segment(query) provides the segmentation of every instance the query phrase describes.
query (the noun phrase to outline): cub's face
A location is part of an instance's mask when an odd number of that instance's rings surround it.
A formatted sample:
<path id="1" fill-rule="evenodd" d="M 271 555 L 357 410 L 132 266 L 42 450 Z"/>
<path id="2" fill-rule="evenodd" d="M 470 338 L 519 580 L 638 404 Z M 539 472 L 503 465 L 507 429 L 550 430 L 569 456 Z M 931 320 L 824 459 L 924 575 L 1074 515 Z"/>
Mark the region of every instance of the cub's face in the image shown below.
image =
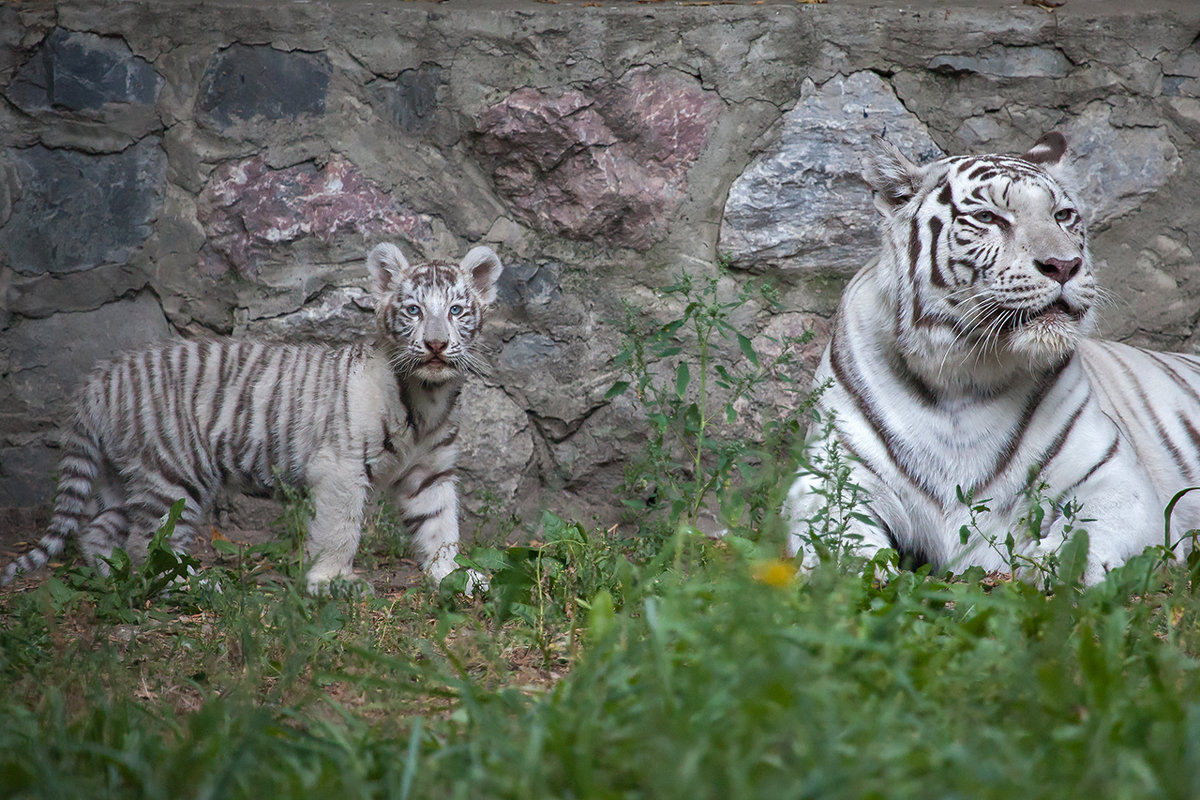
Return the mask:
<path id="1" fill-rule="evenodd" d="M 376 299 L 376 316 L 381 345 L 387 348 L 392 365 L 398 374 L 434 384 L 460 378 L 467 372 L 479 372 L 484 366 L 477 351 L 477 341 L 486 309 L 496 298 L 496 286 L 502 267 L 497 255 L 487 247 L 476 247 L 457 265 L 450 262 L 434 261 L 410 265 L 395 245 L 381 244 L 374 249 L 367 260 Z"/>

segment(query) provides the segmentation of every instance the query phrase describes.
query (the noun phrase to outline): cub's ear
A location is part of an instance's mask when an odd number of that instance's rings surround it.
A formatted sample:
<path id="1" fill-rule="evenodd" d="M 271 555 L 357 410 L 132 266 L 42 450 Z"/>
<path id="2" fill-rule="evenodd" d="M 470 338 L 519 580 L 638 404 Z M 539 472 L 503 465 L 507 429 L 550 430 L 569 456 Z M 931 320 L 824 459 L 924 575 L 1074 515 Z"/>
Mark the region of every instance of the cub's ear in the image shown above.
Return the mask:
<path id="1" fill-rule="evenodd" d="M 383 243 L 375 247 L 368 256 L 367 267 L 372 280 L 372 288 L 375 293 L 380 294 L 387 291 L 393 282 L 397 282 L 403 274 L 409 270 L 409 264 L 400 250 L 395 244 Z"/>
<path id="2" fill-rule="evenodd" d="M 485 246 L 477 246 L 469 251 L 460 264 L 460 269 L 471 277 L 472 283 L 484 303 L 490 305 L 495 299 L 497 295 L 497 289 L 496 285 L 502 271 L 503 267 L 496 253 L 491 249 Z"/>
<path id="3" fill-rule="evenodd" d="M 1024 160 L 1047 167 L 1060 164 L 1067 149 L 1067 140 L 1060 132 L 1053 131 L 1045 134 L 1022 156 Z"/>
<path id="4" fill-rule="evenodd" d="M 873 138 L 874 149 L 865 159 L 863 177 L 873 190 L 875 206 L 883 215 L 888 216 L 915 196 L 921 185 L 926 171 L 910 161 L 891 143 L 876 134 Z"/>

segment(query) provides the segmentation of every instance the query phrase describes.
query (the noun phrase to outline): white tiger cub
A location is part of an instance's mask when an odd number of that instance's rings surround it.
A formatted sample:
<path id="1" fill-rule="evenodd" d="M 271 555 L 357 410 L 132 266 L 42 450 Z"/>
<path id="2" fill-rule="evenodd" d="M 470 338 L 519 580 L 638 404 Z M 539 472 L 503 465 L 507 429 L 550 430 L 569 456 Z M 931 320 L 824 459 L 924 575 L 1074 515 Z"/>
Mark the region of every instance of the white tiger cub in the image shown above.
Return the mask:
<path id="1" fill-rule="evenodd" d="M 479 370 L 478 339 L 486 308 L 495 300 L 502 264 L 489 247 L 474 247 L 458 265 L 437 261 L 410 265 L 396 245 L 380 244 L 368 256 L 377 328 L 373 345 L 334 346 L 217 339 L 172 342 L 125 355 L 96 369 L 78 399 L 73 425 L 64 434 L 56 508 L 49 529 L 39 545 L 4 569 L 3 582 L 42 565 L 75 536 L 86 558 L 100 566 L 118 545 L 136 559 L 144 556 L 149 541 L 169 507 L 181 497 L 187 503 L 169 544 L 186 548 L 222 483 L 269 486 L 281 481 L 309 486 L 314 510 L 307 537 L 308 591 L 317 591 L 336 578 L 352 579 L 365 503 L 372 488 L 395 500 L 427 573 L 438 582 L 454 569 L 458 542 L 455 407 L 466 373 Z"/>
<path id="2" fill-rule="evenodd" d="M 818 403 L 850 465 L 850 481 L 865 490 L 865 521 L 846 515 L 848 534 L 842 544 L 867 556 L 890 546 L 944 569 L 977 565 L 989 570 L 1009 567 L 1003 543 L 1030 511 L 1031 495 L 1043 488 L 1056 507 L 1069 501 L 1080 505 L 1077 524 L 1089 531 L 1090 549 L 1083 580 L 1091 584 L 1144 548 L 1164 541 L 1164 507 L 1177 491 L 1200 484 L 1200 356 L 1159 353 L 1087 337 L 1094 325 L 1096 289 L 1082 215 L 1062 180 L 1066 140 L 1050 132 L 1023 156 L 994 155 L 951 157 L 918 167 L 881 139 L 864 172 L 883 218 L 881 255 L 855 275 L 844 291 L 831 341 L 815 376 L 815 385 L 829 384 Z M 826 503 L 831 477 L 819 464 L 800 470 L 784 509 L 790 520 L 789 550 L 811 565 L 817 557 L 814 517 Z M 1041 537 L 1027 536 L 1015 542 L 1019 555 L 1036 558 L 1063 546 L 1065 516 L 1052 509 L 1042 522 Z M 1178 504 L 1171 524 L 1175 533 L 1200 526 L 1200 501 L 1194 493 Z M 990 508 L 973 522 L 956 486 Z M 973 533 L 964 544 L 960 534 L 965 524 Z"/>

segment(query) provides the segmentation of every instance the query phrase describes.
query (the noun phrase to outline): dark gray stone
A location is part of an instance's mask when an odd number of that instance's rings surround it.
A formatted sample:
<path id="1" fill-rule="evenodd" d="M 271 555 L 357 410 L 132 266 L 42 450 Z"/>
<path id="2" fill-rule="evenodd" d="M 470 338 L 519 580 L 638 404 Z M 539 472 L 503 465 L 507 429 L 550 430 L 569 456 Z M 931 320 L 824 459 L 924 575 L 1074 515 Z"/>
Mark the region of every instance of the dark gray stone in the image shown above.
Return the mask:
<path id="1" fill-rule="evenodd" d="M 20 180 L 15 167 L 11 159 L 0 160 L 0 227 L 4 226 L 11 216 L 14 205 L 20 197 L 21 191 Z M 0 254 L 0 264 L 5 260 Z"/>
<path id="2" fill-rule="evenodd" d="M 91 312 L 58 314 L 49 319 L 27 320 L 7 333 L 0 347 L 0 408 L 38 420 L 63 424 L 69 419 L 72 398 L 86 376 L 99 361 L 167 337 L 171 331 L 155 298 L 148 292 L 134 298 L 111 303 Z M 53 488 L 51 472 L 58 453 L 41 443 L 29 442 L 17 447 L 0 447 L 0 504 L 29 507 L 40 505 L 50 500 Z"/>
<path id="3" fill-rule="evenodd" d="M 93 155 L 38 146 L 9 151 L 21 189 L 7 222 L 0 230 L 0 249 L 6 252 L 11 268 L 27 275 L 80 272 L 104 263 L 127 262 L 131 252 L 146 240 L 161 209 L 165 191 L 166 156 L 157 139 L 148 138 L 122 152 L 109 155 Z"/>
<path id="4" fill-rule="evenodd" d="M 30 508 L 43 505 L 52 499 L 53 489 L 52 473 L 59 456 L 58 451 L 43 444 L 30 444 L 16 447 L 0 447 L 0 508 Z"/>
<path id="5" fill-rule="evenodd" d="M 286 53 L 266 46 L 233 45 L 214 56 L 202 77 L 194 114 L 199 122 L 221 129 L 258 117 L 273 120 L 298 117 L 303 114 L 322 115 L 325 111 L 325 101 L 332 69 L 325 55 L 299 52 Z"/>
<path id="6" fill-rule="evenodd" d="M 546 336 L 539 334 L 523 334 L 515 337 L 504 345 L 498 360 L 498 367 L 502 373 L 512 376 L 523 376 L 538 372 L 544 372 L 548 365 L 559 361 L 564 349 L 563 345 Z"/>
<path id="7" fill-rule="evenodd" d="M 3 396 L 5 408 L 22 407 L 35 416 L 62 416 L 69 409 L 68 400 L 95 365 L 124 351 L 166 338 L 170 331 L 160 307 L 152 294 L 145 292 L 132 299 L 117 301 L 88 312 L 58 314 L 51 318 L 24 321 L 12 329 L 4 339 L 0 351 L 0 383 L 4 383 Z"/>
<path id="8" fill-rule="evenodd" d="M 422 133 L 432 126 L 438 105 L 438 92 L 442 84 L 442 69 L 436 65 L 423 65 L 419 68 L 402 71 L 395 81 L 374 81 L 370 86 L 382 108 L 384 116 L 406 133 Z"/>
<path id="9" fill-rule="evenodd" d="M 517 261 L 506 264 L 498 284 L 498 299 L 500 303 L 510 306 L 545 305 L 561 295 L 559 283 L 563 265 L 555 261 L 538 262 L 530 261 Z"/>
<path id="10" fill-rule="evenodd" d="M 23 30 L 22 19 L 15 4 L 5 4 L 0 7 L 0 81 L 6 79 L 25 59 L 28 53 L 21 47 Z"/>
<path id="11" fill-rule="evenodd" d="M 54 31 L 18 71 L 6 94 L 15 105 L 28 112 L 40 109 L 61 109 L 76 111 L 102 108 L 107 103 L 155 105 L 163 80 L 145 59 L 135 56 L 121 39 L 59 29 Z"/>

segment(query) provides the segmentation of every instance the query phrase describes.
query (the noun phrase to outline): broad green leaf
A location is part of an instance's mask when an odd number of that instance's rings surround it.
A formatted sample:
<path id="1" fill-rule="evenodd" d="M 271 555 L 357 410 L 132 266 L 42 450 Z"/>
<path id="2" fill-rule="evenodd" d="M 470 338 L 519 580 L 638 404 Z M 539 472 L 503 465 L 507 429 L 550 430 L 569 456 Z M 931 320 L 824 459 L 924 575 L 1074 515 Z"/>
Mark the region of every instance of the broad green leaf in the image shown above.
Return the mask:
<path id="1" fill-rule="evenodd" d="M 606 589 L 601 589 L 593 598 L 590 606 L 588 618 L 588 635 L 594 641 L 600 640 L 614 627 L 615 621 L 614 603 L 610 592 Z"/>
<path id="2" fill-rule="evenodd" d="M 1045 511 L 1044 507 L 1040 505 L 1035 505 L 1031 511 L 1031 517 L 1029 523 L 1029 530 L 1034 537 L 1040 539 L 1043 521 L 1044 521 Z"/>
<path id="3" fill-rule="evenodd" d="M 686 392 L 690 379 L 690 371 L 686 362 L 680 362 L 677 369 L 676 380 L 676 394 L 681 400 L 686 396 Z"/>
<path id="4" fill-rule="evenodd" d="M 211 542 L 213 549 L 218 552 L 227 555 L 236 555 L 242 549 L 242 545 L 229 539 L 219 538 L 214 538 Z"/>
<path id="5" fill-rule="evenodd" d="M 630 384 L 628 381 L 617 381 L 609 388 L 604 397 L 605 401 L 620 396 L 629 388 Z"/>
<path id="6" fill-rule="evenodd" d="M 743 334 L 738 333 L 737 338 L 741 351 L 746 357 L 755 367 L 759 366 L 758 356 L 753 347 L 751 340 Z"/>
<path id="7" fill-rule="evenodd" d="M 1075 584 L 1080 581 L 1086 569 L 1089 547 L 1089 537 L 1085 530 L 1079 529 L 1063 547 L 1060 555 L 1059 577 L 1064 583 Z"/>

